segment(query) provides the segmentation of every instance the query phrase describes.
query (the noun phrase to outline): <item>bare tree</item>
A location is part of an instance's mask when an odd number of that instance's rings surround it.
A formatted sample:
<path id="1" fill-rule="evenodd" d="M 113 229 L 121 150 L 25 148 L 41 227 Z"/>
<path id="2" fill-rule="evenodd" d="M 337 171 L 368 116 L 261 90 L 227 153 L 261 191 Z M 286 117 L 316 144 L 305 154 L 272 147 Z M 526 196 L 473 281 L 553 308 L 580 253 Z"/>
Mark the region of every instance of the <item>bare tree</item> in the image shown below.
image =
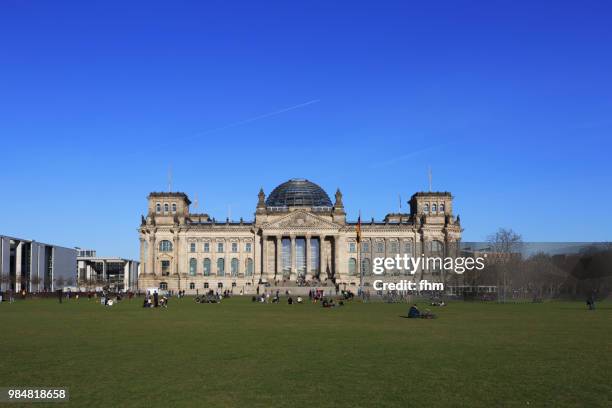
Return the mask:
<path id="1" fill-rule="evenodd" d="M 5 275 L 1 275 L 0 278 L 0 290 L 6 291 L 7 289 L 7 285 L 8 287 L 11 282 L 11 280 L 9 276 Z"/>
<path id="2" fill-rule="evenodd" d="M 35 275 L 31 277 L 30 282 L 32 286 L 32 288 L 36 287 L 35 291 L 34 289 L 31 291 L 35 292 L 38 292 L 39 290 L 39 285 L 41 282 L 41 280 L 39 276 L 37 275 Z"/>
<path id="3" fill-rule="evenodd" d="M 488 237 L 488 241 L 490 245 L 490 256 L 494 258 L 490 260 L 494 263 L 497 271 L 498 288 L 501 288 L 501 293 L 498 292 L 498 300 L 505 302 L 507 299 L 508 289 L 511 285 L 512 281 L 512 270 L 516 271 L 519 265 L 522 242 L 522 237 L 511 229 L 500 228 L 497 232 Z"/>
<path id="4" fill-rule="evenodd" d="M 65 279 L 64 278 L 60 276 L 55 279 L 55 285 L 58 286 L 54 290 L 63 289 L 64 283 L 65 283 Z"/>

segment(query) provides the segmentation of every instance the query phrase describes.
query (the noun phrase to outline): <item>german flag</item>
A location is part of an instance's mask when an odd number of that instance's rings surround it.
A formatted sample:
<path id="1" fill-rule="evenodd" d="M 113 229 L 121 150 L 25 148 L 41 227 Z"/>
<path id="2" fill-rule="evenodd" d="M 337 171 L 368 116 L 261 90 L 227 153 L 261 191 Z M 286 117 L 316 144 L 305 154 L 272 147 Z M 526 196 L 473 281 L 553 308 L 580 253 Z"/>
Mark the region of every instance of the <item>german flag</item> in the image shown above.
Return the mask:
<path id="1" fill-rule="evenodd" d="M 359 243 L 361 240 L 361 214 L 359 211 L 359 215 L 357 223 L 356 230 L 357 242 Z"/>

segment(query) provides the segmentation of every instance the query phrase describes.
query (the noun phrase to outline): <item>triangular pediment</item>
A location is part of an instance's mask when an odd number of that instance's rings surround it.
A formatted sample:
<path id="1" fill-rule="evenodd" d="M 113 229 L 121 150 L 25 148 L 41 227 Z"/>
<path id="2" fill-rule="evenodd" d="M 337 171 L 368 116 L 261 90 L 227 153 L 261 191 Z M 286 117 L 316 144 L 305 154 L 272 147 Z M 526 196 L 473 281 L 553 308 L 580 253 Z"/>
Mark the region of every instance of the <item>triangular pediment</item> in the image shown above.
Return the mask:
<path id="1" fill-rule="evenodd" d="M 300 211 L 295 211 L 280 218 L 263 225 L 262 228 L 268 230 L 302 230 L 313 229 L 336 230 L 340 229 L 342 226 L 306 211 L 298 210 Z"/>

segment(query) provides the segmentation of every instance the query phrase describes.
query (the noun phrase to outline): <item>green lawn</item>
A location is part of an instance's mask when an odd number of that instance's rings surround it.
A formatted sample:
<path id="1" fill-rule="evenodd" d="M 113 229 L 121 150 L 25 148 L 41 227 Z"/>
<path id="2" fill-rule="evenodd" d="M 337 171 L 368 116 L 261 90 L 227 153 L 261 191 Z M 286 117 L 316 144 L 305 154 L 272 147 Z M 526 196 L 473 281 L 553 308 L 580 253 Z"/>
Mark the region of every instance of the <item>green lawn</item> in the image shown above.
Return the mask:
<path id="1" fill-rule="evenodd" d="M 359 406 L 572 407 L 611 407 L 612 385 L 612 303 L 599 303 L 596 312 L 586 311 L 583 303 L 558 302 L 539 304 L 450 303 L 449 307 L 434 310 L 440 317 L 434 320 L 401 319 L 407 308 L 406 304 L 354 303 L 335 309 L 323 309 L 318 305 L 252 304 L 249 299 L 234 298 L 217 305 L 199 305 L 190 299 L 171 299 L 169 309 L 142 309 L 140 300 L 127 301 L 108 309 L 91 299 L 72 300 L 59 305 L 57 300 L 30 300 L 0 304 L 0 386 L 64 386 L 70 389 L 71 406 L 249 406 Z"/>

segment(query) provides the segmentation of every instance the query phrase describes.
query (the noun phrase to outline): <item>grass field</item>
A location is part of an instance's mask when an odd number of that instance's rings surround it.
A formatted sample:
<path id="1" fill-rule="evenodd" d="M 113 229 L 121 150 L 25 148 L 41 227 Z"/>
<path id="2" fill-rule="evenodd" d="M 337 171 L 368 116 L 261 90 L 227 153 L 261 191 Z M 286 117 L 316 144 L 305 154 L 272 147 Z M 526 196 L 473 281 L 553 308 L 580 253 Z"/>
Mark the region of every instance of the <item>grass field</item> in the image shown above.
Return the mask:
<path id="1" fill-rule="evenodd" d="M 610 407 L 612 395 L 612 303 L 599 303 L 596 312 L 586 311 L 583 303 L 557 302 L 538 304 L 454 303 L 434 310 L 440 318 L 433 320 L 402 319 L 408 306 L 400 304 L 352 303 L 342 308 L 324 309 L 318 305 L 252 304 L 249 299 L 234 298 L 220 304 L 200 305 L 189 299 L 171 299 L 169 310 L 143 309 L 136 298 L 108 309 L 87 298 L 58 304 L 57 300 L 31 300 L 0 304 L 0 386 L 64 386 L 70 389 L 70 406 L 124 406 L 344 406 L 587 407 Z"/>

